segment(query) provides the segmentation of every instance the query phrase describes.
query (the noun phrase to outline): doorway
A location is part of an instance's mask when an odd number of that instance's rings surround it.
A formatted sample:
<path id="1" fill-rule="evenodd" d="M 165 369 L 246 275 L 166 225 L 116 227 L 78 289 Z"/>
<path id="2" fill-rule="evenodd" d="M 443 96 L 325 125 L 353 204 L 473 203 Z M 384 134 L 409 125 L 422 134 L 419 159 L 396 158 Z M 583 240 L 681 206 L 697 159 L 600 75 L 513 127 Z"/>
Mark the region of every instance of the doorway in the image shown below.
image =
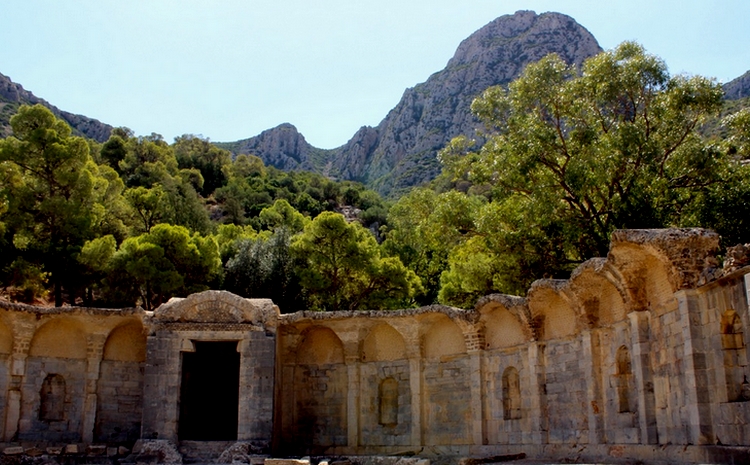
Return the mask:
<path id="1" fill-rule="evenodd" d="M 238 341 L 225 341 L 217 342 L 195 341 L 195 352 L 183 352 L 180 400 L 180 413 L 178 435 L 180 440 L 211 441 L 229 441 L 237 439 L 238 419 L 240 355 L 237 350 Z"/>

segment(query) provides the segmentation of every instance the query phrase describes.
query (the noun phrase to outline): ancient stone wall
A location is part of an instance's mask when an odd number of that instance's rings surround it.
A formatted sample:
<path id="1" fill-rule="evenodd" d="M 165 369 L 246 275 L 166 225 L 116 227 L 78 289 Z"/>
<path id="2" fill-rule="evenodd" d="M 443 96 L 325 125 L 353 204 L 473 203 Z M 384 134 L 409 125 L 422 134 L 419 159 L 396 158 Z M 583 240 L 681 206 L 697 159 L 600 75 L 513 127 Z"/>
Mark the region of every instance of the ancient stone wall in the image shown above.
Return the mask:
<path id="1" fill-rule="evenodd" d="M 736 453 L 750 455 L 750 389 L 748 361 L 750 267 L 707 272 L 718 243 L 717 235 L 700 230 L 616 231 L 608 257 L 589 260 L 576 269 L 568 280 L 539 280 L 524 297 L 493 295 L 482 298 L 471 311 L 436 305 L 410 310 L 280 314 L 271 301 L 246 299 L 221 291 L 209 291 L 169 302 L 152 313 L 137 309 L 113 310 L 72 308 L 44 309 L 0 302 L 0 434 L 6 444 L 126 444 L 142 438 L 145 451 L 167 447 L 172 455 L 188 439 L 218 431 L 227 418 L 234 422 L 226 438 L 236 450 L 282 454 L 407 454 L 494 455 L 523 452 L 534 457 L 602 460 L 607 458 L 674 459 L 695 463 L 738 460 Z M 228 417 L 200 422 L 215 409 L 227 408 L 222 395 L 201 398 L 202 390 L 213 383 L 222 384 L 230 399 Z M 210 370 L 214 360 L 221 371 L 235 370 L 235 378 Z M 228 360 L 205 359 L 206 354 L 220 354 Z"/>

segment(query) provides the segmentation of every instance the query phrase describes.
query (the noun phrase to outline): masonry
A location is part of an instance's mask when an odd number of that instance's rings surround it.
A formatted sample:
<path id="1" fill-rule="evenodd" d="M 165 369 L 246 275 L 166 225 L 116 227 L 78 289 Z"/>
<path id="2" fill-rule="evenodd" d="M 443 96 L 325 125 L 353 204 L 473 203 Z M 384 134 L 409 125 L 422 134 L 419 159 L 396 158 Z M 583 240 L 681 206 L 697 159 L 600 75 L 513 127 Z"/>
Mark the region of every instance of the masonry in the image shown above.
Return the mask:
<path id="1" fill-rule="evenodd" d="M 720 239 L 715 233 L 697 229 L 615 231 L 608 257 L 591 259 L 578 267 L 568 280 L 540 280 L 533 284 L 526 297 L 492 295 L 482 298 L 471 311 L 437 305 L 397 311 L 303 312 L 281 315 L 273 302 L 263 299 L 244 299 L 223 291 L 208 291 L 168 302 L 151 313 L 138 309 L 42 308 L 0 302 L 0 431 L 4 449 L 18 451 L 75 444 L 148 449 L 150 443 L 174 448 L 167 463 L 181 460 L 177 448 L 190 441 L 210 441 L 247 454 L 287 456 L 316 455 L 388 455 L 397 454 L 475 456 L 524 453 L 534 458 L 604 460 L 630 459 L 683 461 L 687 463 L 740 461 L 750 452 L 750 391 L 747 342 L 750 269 L 739 264 L 717 271 L 714 257 Z"/>

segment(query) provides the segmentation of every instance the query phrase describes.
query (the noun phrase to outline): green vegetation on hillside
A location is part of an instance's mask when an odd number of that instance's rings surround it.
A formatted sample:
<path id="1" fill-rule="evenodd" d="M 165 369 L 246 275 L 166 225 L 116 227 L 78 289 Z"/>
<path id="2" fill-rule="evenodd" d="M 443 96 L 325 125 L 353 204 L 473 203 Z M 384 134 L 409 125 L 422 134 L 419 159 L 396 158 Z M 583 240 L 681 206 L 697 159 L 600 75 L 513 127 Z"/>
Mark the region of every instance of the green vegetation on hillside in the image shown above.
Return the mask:
<path id="1" fill-rule="evenodd" d="M 412 189 L 390 206 L 376 193 L 355 182 L 335 182 L 317 173 L 277 170 L 250 153 L 236 156 L 205 139 L 185 134 L 169 144 L 156 134 L 138 137 L 119 127 L 103 145 L 74 136 L 67 125 L 42 106 L 21 106 L 11 120 L 13 135 L 0 140 L 0 284 L 11 298 L 30 302 L 49 296 L 56 303 L 154 308 L 172 297 L 210 288 L 223 288 L 244 296 L 271 298 L 285 311 L 401 308 L 438 302 L 470 308 L 481 295 L 495 292 L 523 294 L 534 279 L 565 276 L 585 259 L 607 255 L 611 232 L 619 228 L 707 227 L 722 234 L 725 246 L 750 241 L 750 113 L 742 101 L 726 103 L 719 85 L 703 77 L 669 76 L 665 63 L 631 42 L 587 60 L 580 70 L 551 55 L 530 66 L 507 88 L 491 87 L 473 102 L 472 110 L 486 127 L 481 146 L 466 137 L 455 138 L 441 153 L 442 175 L 428 187 Z M 405 175 L 426 169 L 416 163 Z"/>

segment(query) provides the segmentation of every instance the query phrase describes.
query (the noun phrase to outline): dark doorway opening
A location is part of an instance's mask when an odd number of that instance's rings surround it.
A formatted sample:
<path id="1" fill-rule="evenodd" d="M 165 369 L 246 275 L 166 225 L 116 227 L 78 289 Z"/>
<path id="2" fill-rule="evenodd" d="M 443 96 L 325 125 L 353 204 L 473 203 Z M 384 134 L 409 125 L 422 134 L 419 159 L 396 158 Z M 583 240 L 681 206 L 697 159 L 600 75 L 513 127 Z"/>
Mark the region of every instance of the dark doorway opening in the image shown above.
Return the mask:
<path id="1" fill-rule="evenodd" d="M 180 394 L 180 414 L 178 435 L 180 440 L 217 441 L 237 440 L 239 392 L 239 377 L 240 355 L 237 351 L 237 341 L 221 342 L 197 342 L 195 344 L 196 352 L 183 352 L 181 393 Z"/>

